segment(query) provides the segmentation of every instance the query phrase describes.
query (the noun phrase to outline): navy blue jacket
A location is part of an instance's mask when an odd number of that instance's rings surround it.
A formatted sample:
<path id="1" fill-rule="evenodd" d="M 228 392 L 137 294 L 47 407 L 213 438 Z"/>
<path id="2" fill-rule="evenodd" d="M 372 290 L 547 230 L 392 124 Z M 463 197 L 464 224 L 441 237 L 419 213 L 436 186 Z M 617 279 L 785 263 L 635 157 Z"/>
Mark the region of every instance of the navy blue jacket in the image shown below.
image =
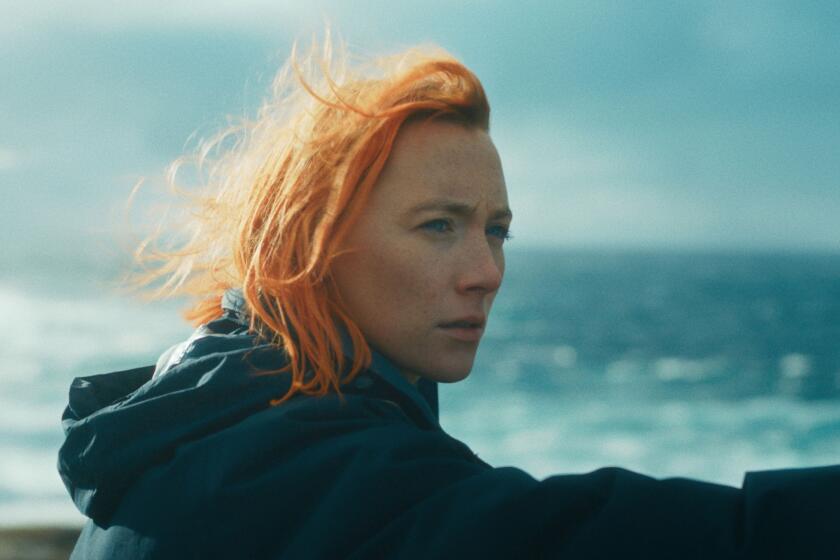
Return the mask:
<path id="1" fill-rule="evenodd" d="M 344 388 L 344 400 L 333 394 L 322 398 L 299 396 L 276 408 L 268 402 L 288 389 L 287 375 L 251 376 L 251 368 L 276 368 L 286 363 L 284 354 L 249 335 L 240 292 L 229 290 L 224 299 L 225 315 L 204 327 L 155 366 L 74 379 L 62 421 L 67 438 L 59 453 L 58 469 L 77 507 L 88 517 L 72 559 L 207 558 L 561 558 L 565 559 L 690 558 L 840 558 L 840 467 L 747 473 L 742 489 L 684 479 L 657 480 L 616 467 L 581 475 L 557 475 L 539 481 L 516 467 L 495 468 L 480 460 L 467 446 L 446 434 L 438 424 L 437 384 L 421 379 L 416 388 L 408 383 L 384 357 L 376 353 L 371 368 Z"/>

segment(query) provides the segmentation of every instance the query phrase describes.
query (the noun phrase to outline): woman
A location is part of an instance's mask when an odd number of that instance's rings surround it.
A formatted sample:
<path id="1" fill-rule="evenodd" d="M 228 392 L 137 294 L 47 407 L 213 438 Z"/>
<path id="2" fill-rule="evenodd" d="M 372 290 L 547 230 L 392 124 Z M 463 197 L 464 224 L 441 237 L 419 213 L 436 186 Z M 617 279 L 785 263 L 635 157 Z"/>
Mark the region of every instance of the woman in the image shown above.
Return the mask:
<path id="1" fill-rule="evenodd" d="M 537 480 L 517 468 L 493 468 L 439 427 L 436 385 L 466 378 L 504 273 L 504 245 L 511 219 L 500 160 L 489 135 L 489 106 L 477 77 L 446 53 L 412 50 L 379 62 L 377 77 L 349 75 L 316 88 L 296 70 L 301 86 L 294 90 L 288 70 L 280 74 L 273 98 L 234 146 L 217 160 L 187 220 L 173 222 L 175 245 L 161 251 L 142 246 L 140 256 L 156 264 L 140 282 L 164 281 L 160 294 L 190 294 L 199 299 L 186 315 L 199 326 L 193 336 L 164 353 L 155 366 L 75 379 L 63 420 L 67 439 L 60 452 L 59 471 L 78 508 L 88 517 L 73 558 L 618 558 L 830 558 L 839 554 L 840 467 L 748 474 L 741 489 L 681 479 L 659 481 L 617 468 Z"/>

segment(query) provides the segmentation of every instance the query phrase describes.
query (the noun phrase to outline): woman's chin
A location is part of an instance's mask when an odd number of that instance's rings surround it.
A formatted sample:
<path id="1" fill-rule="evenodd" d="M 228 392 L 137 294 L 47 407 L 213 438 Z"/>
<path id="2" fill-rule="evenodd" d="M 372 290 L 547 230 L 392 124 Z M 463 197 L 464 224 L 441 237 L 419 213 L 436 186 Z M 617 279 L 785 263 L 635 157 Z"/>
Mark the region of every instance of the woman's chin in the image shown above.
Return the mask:
<path id="1" fill-rule="evenodd" d="M 455 368 L 439 369 L 434 372 L 427 375 L 420 376 L 439 383 L 456 383 L 464 380 L 469 376 L 472 368 L 472 363 L 469 367 L 461 368 Z"/>
<path id="2" fill-rule="evenodd" d="M 413 366 L 405 367 L 406 362 L 396 362 L 397 368 L 408 381 L 414 384 L 421 378 L 440 383 L 455 383 L 464 380 L 469 376 L 473 366 L 475 354 L 471 353 L 470 355 L 448 356 L 446 360 L 433 360 L 420 363 L 414 362 Z"/>

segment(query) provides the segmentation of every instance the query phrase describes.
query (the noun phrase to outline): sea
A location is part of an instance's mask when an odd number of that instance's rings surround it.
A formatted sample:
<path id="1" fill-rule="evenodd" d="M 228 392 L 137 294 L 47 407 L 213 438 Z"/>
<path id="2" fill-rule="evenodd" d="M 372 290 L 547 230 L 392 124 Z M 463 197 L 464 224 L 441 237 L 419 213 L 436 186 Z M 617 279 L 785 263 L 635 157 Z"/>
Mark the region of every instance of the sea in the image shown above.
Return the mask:
<path id="1" fill-rule="evenodd" d="M 658 478 L 687 477 L 740 487 L 745 471 L 840 464 L 840 254 L 822 253 L 627 251 L 552 249 L 510 249 L 507 256 L 507 271 L 471 374 L 462 382 L 440 386 L 441 425 L 493 466 L 517 466 L 539 479 L 556 474 L 582 474 L 605 466 L 619 466 Z M 56 455 L 63 438 L 60 422 L 72 378 L 151 364 L 164 349 L 189 335 L 192 329 L 179 318 L 182 301 L 146 302 L 120 292 L 118 260 L 29 255 L 8 259 L 0 274 L 0 500 L 0 525 L 82 523 L 56 471 Z"/>

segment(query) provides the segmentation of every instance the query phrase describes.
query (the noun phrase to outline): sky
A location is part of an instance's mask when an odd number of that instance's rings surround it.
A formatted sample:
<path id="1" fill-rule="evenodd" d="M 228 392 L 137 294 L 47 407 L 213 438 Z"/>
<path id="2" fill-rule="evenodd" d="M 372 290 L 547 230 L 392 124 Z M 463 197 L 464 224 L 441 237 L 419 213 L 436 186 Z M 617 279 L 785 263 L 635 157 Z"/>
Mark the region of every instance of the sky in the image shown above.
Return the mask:
<path id="1" fill-rule="evenodd" d="M 437 43 L 463 61 L 483 82 L 492 106 L 491 134 L 500 152 L 514 214 L 512 246 L 614 249 L 840 251 L 840 2 L 762 2 L 432 1 L 358 0 L 353 2 L 241 0 L 114 2 L 0 2 L 0 247 L 0 254 L 56 259 L 120 251 L 112 238 L 125 219 L 121 209 L 138 179 L 154 180 L 189 144 L 190 135 L 206 135 L 241 116 L 253 116 L 273 76 L 289 54 L 294 38 L 306 44 L 313 33 L 322 34 L 325 20 L 356 57 L 390 53 L 418 43 Z"/>

